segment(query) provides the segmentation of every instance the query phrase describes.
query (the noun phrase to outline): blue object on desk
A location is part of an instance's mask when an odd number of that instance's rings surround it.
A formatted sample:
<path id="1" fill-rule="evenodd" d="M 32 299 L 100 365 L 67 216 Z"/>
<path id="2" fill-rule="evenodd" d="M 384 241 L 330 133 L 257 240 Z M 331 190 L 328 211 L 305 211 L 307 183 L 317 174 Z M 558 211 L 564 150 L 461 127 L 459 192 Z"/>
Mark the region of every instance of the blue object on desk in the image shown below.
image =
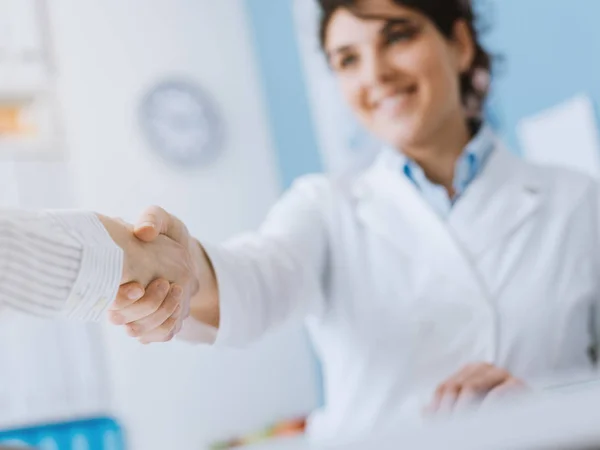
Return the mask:
<path id="1" fill-rule="evenodd" d="M 0 431 L 0 444 L 16 446 L 32 447 L 41 450 L 125 450 L 125 444 L 122 430 L 115 420 L 107 418 L 94 419 L 55 424 L 4 431 Z"/>

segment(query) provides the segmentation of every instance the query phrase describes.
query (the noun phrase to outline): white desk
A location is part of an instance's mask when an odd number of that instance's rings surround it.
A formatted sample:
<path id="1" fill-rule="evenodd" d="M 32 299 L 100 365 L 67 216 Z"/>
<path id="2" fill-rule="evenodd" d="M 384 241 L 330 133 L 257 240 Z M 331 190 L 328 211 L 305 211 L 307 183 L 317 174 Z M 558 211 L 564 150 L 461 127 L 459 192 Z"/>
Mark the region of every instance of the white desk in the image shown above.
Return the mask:
<path id="1" fill-rule="evenodd" d="M 402 448 L 413 450 L 547 450 L 583 450 L 600 449 L 600 387 L 587 387 L 570 393 L 556 392 L 524 398 L 516 402 L 445 420 L 440 420 L 418 429 L 400 429 L 375 436 L 354 443 L 325 448 L 310 447 L 304 439 L 283 439 L 244 448 L 248 450 L 395 450 Z"/>
<path id="2" fill-rule="evenodd" d="M 584 388 L 570 393 L 558 392 L 541 394 L 521 399 L 516 402 L 451 419 L 430 424 L 419 430 L 399 430 L 339 448 L 339 450 L 362 450 L 366 449 L 389 450 L 403 448 L 414 450 L 489 450 L 572 450 L 600 448 L 600 386 Z"/>

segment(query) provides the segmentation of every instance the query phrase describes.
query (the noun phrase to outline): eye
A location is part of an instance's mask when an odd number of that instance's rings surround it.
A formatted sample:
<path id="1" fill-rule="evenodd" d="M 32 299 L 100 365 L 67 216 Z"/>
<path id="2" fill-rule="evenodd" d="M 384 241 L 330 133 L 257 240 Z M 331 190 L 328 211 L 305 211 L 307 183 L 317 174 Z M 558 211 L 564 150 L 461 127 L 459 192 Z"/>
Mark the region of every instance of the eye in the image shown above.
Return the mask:
<path id="1" fill-rule="evenodd" d="M 382 31 L 384 41 L 386 45 L 392 45 L 411 41 L 419 32 L 419 27 L 411 24 L 394 25 L 388 24 Z"/>
<path id="2" fill-rule="evenodd" d="M 418 31 L 417 29 L 413 28 L 407 28 L 409 29 L 397 30 L 391 30 L 385 34 L 385 41 L 387 45 L 392 45 L 397 43 L 408 42 L 414 38 Z"/>
<path id="3" fill-rule="evenodd" d="M 403 31 L 395 31 L 393 32 L 388 34 L 385 38 L 386 42 L 389 44 L 394 44 L 398 42 L 408 41 L 411 40 L 414 35 L 414 33 L 413 32 Z"/>
<path id="4" fill-rule="evenodd" d="M 359 61 L 359 56 L 356 52 L 352 51 L 343 51 L 345 52 L 340 52 L 334 56 L 330 57 L 330 65 L 332 69 L 339 72 L 349 70 L 358 65 Z"/>
<path id="5" fill-rule="evenodd" d="M 352 54 L 348 54 L 340 58 L 338 66 L 340 67 L 338 68 L 345 69 L 351 67 L 357 63 L 358 62 L 358 58 L 356 55 Z"/>

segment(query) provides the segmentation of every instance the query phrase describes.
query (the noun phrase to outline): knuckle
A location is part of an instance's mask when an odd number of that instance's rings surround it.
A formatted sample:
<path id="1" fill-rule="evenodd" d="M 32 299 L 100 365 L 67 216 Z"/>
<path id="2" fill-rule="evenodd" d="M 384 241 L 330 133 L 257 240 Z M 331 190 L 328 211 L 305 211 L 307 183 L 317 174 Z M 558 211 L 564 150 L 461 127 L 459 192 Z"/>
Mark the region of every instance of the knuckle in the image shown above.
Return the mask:
<path id="1" fill-rule="evenodd" d="M 114 308 L 117 309 L 121 309 L 127 306 L 129 302 L 128 302 L 124 293 L 124 291 L 119 291 L 119 292 L 113 303 Z"/>
<path id="2" fill-rule="evenodd" d="M 182 313 L 182 308 L 180 304 L 176 304 L 170 313 L 170 317 L 175 318 L 173 319 L 178 319 L 181 317 Z"/>
<path id="3" fill-rule="evenodd" d="M 474 372 L 482 369 L 485 368 L 485 363 L 470 363 L 465 367 L 465 371 Z"/>
<path id="4" fill-rule="evenodd" d="M 150 312 L 154 312 L 158 311 L 164 302 L 166 298 L 166 294 L 163 286 L 157 285 L 151 296 L 147 300 L 147 306 Z"/>
<path id="5" fill-rule="evenodd" d="M 436 389 L 436 395 L 438 396 L 442 396 L 448 389 L 448 383 L 445 383 L 441 385 Z"/>
<path id="6" fill-rule="evenodd" d="M 462 384 L 461 384 L 457 382 L 449 382 L 445 390 L 446 392 L 455 393 L 461 390 Z"/>
<path id="7" fill-rule="evenodd" d="M 465 385 L 466 389 L 471 390 L 469 391 L 479 392 L 487 390 L 488 386 L 487 385 L 484 381 L 480 380 L 475 380 L 471 381 Z"/>
<path id="8" fill-rule="evenodd" d="M 184 318 L 185 318 L 184 309 L 181 305 L 178 305 L 178 309 L 177 307 L 173 314 L 173 317 L 179 320 L 179 322 L 183 322 Z"/>
<path id="9" fill-rule="evenodd" d="M 179 302 L 177 298 L 173 297 L 169 297 L 165 302 L 162 308 L 164 311 L 168 316 L 172 316 L 179 307 Z"/>
<path id="10" fill-rule="evenodd" d="M 179 300 L 181 297 L 183 293 L 183 288 L 178 284 L 173 284 L 171 288 L 171 297 L 177 300 Z"/>
<path id="11" fill-rule="evenodd" d="M 175 328 L 177 324 L 177 319 L 171 317 L 162 324 L 159 328 L 160 332 L 164 335 L 167 335 L 174 331 Z"/>
<path id="12" fill-rule="evenodd" d="M 147 306 L 147 313 L 151 314 L 156 313 L 160 309 L 164 302 L 164 299 L 157 296 L 150 298 L 149 300 L 146 306 Z"/>
<path id="13" fill-rule="evenodd" d="M 167 342 L 171 341 L 174 337 L 174 333 L 172 329 L 171 331 L 166 331 L 161 333 L 160 335 L 161 336 L 156 338 L 157 342 Z"/>
<path id="14" fill-rule="evenodd" d="M 131 324 L 126 327 L 127 333 L 129 336 L 134 337 L 140 337 L 143 333 L 142 334 L 142 329 L 139 325 L 133 324 Z"/>
<path id="15" fill-rule="evenodd" d="M 511 374 L 507 370 L 503 369 L 495 369 L 498 370 L 500 375 L 505 379 L 509 379 L 513 378 Z"/>
<path id="16" fill-rule="evenodd" d="M 108 317 L 109 315 L 109 320 L 112 324 L 116 325 L 120 325 L 124 324 L 124 320 L 125 320 L 122 314 L 116 311 L 110 311 Z"/>

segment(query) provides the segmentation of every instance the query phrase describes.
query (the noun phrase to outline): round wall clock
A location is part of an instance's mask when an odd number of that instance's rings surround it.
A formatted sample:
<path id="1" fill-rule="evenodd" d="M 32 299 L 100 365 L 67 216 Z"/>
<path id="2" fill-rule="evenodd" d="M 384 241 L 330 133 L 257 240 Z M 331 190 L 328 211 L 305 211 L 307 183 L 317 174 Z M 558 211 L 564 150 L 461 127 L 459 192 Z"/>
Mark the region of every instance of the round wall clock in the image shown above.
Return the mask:
<path id="1" fill-rule="evenodd" d="M 217 109 L 210 96 L 194 83 L 183 80 L 168 80 L 155 84 L 143 98 L 140 107 L 140 118 L 142 129 L 151 147 L 165 159 L 171 163 L 182 166 L 193 166 L 206 164 L 214 159 L 218 154 L 223 144 L 223 125 Z"/>

